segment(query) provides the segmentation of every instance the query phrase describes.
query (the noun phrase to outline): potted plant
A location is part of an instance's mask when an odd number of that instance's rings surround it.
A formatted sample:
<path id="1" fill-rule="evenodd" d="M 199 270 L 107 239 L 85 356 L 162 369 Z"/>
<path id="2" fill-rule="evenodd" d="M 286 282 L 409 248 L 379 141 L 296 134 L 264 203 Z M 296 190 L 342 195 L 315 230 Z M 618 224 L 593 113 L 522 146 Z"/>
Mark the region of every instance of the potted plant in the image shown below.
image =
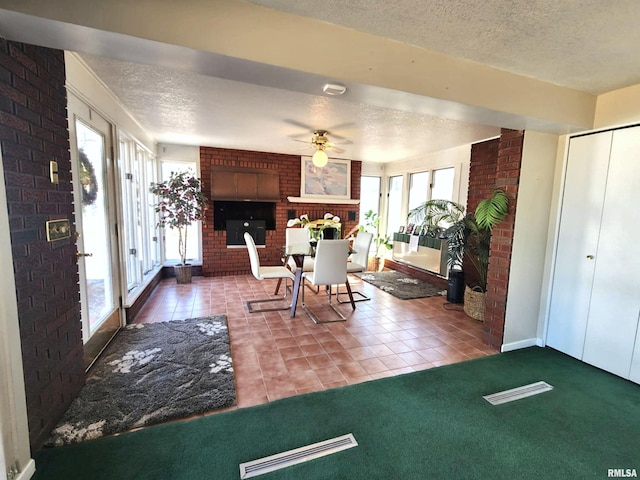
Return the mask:
<path id="1" fill-rule="evenodd" d="M 370 270 L 377 271 L 382 271 L 384 267 L 384 262 L 386 251 L 391 250 L 393 246 L 391 238 L 389 235 L 381 234 L 379 232 L 379 225 L 380 219 L 379 215 L 372 210 L 368 210 L 364 215 L 364 223 L 358 226 L 358 231 L 365 231 L 373 234 L 372 242 L 375 246 L 374 256 L 372 260 L 372 264 Z"/>
<path id="2" fill-rule="evenodd" d="M 181 172 L 171 172 L 169 179 L 160 183 L 151 183 L 150 192 L 158 196 L 158 202 L 154 207 L 159 216 L 157 226 L 177 229 L 178 235 L 178 252 L 180 260 L 180 264 L 174 266 L 175 275 L 177 283 L 191 283 L 192 274 L 191 270 L 192 266 L 186 263 L 187 237 L 188 227 L 195 221 L 205 219 L 205 212 L 208 206 L 208 202 L 201 190 L 201 181 L 188 171 Z"/>
<path id="3" fill-rule="evenodd" d="M 468 260 L 467 265 L 471 265 L 475 271 L 470 275 L 466 275 L 468 281 L 465 290 L 465 313 L 479 320 L 484 320 L 484 295 L 486 291 L 491 233 L 493 227 L 503 220 L 508 210 L 508 198 L 502 190 L 495 190 L 490 196 L 479 203 L 474 213 L 464 214 L 465 208 L 458 203 L 446 200 L 431 200 L 413 209 L 409 213 L 408 218 L 421 224 L 431 234 L 447 239 L 447 262 L 450 270 L 462 270 L 464 258 Z"/>

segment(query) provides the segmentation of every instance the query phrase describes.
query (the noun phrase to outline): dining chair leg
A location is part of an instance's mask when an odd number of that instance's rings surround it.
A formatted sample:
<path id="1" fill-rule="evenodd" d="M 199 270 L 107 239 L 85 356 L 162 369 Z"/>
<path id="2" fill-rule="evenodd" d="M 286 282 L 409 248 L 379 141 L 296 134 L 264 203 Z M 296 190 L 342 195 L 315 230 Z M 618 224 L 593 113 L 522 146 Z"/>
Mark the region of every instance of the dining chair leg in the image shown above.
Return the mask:
<path id="1" fill-rule="evenodd" d="M 274 298 L 251 300 L 246 302 L 248 311 L 250 313 L 268 312 L 273 311 L 287 310 L 291 309 L 291 304 L 284 306 L 269 308 L 259 308 L 257 309 L 253 307 L 253 304 L 272 302 L 277 301 L 281 301 L 287 298 L 287 291 L 286 278 L 285 280 L 284 295 Z M 277 281 L 281 282 L 282 278 Z M 276 287 L 276 292 L 278 289 Z"/>
<path id="2" fill-rule="evenodd" d="M 327 286 L 329 295 L 329 299 L 328 306 L 337 314 L 339 318 L 326 320 L 327 319 L 319 319 L 306 305 L 304 299 L 304 281 L 303 279 L 302 292 L 302 303 L 301 303 L 303 310 L 307 313 L 314 323 L 318 324 L 327 323 L 331 323 L 335 322 L 346 321 L 346 317 L 334 306 L 331 300 L 331 286 Z M 353 309 L 355 310 L 355 304 L 352 304 Z"/>
<path id="3" fill-rule="evenodd" d="M 347 278 L 345 282 L 346 287 L 350 301 L 350 302 L 352 306 L 352 310 L 356 311 L 355 310 L 356 308 L 355 302 L 351 288 Z"/>
<path id="4" fill-rule="evenodd" d="M 352 291 L 352 296 L 357 296 L 361 298 L 354 298 L 353 301 L 356 302 L 367 301 L 372 299 L 359 291 Z M 342 300 L 340 299 L 340 295 L 344 295 L 346 293 L 344 292 L 340 292 L 340 285 L 337 285 L 336 290 L 336 298 L 337 302 L 342 304 L 345 303 L 351 303 L 351 299 L 349 300 Z"/>

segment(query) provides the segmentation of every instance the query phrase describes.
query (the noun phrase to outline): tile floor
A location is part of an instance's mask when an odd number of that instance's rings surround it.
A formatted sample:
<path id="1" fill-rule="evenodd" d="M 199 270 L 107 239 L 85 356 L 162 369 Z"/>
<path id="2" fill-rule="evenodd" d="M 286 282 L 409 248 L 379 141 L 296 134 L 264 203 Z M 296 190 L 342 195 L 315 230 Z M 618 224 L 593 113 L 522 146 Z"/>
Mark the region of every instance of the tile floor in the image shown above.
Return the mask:
<path id="1" fill-rule="evenodd" d="M 136 319 L 137 323 L 162 321 L 220 314 L 227 316 L 236 379 L 237 407 L 246 407 L 293 395 L 321 390 L 424 369 L 497 353 L 497 349 L 485 345 L 481 340 L 482 324 L 466 316 L 459 305 L 448 305 L 444 296 L 410 300 L 400 300 L 350 275 L 352 289 L 361 291 L 371 297 L 370 301 L 358 302 L 355 312 L 348 303 L 338 306 L 348 318 L 345 322 L 315 324 L 299 305 L 295 317 L 291 319 L 289 311 L 248 314 L 245 301 L 252 299 L 266 298 L 273 293 L 275 281 L 257 281 L 250 275 L 222 277 L 195 277 L 191 285 L 177 285 L 173 279 L 162 280 Z M 307 305 L 324 319 L 336 315 L 325 307 L 328 297 L 324 291 L 316 295 L 308 289 L 305 298 Z"/>

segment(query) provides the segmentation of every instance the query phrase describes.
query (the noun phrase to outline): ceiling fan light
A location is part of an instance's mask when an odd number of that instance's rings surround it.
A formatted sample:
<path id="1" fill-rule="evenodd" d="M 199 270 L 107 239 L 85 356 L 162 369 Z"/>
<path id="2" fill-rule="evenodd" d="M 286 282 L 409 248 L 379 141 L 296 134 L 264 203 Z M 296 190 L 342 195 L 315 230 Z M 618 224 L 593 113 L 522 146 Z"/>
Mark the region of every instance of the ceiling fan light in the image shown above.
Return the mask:
<path id="1" fill-rule="evenodd" d="M 319 149 L 313 154 L 312 159 L 312 161 L 315 166 L 320 168 L 325 166 L 328 162 L 328 157 L 326 153 L 321 149 Z"/>

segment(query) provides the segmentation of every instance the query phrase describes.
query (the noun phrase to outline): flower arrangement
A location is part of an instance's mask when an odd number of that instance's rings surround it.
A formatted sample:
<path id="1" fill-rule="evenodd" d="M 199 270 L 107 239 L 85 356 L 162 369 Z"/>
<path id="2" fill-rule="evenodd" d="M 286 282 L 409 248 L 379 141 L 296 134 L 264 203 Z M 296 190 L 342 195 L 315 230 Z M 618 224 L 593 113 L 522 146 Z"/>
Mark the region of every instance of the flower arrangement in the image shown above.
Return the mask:
<path id="1" fill-rule="evenodd" d="M 326 213 L 322 219 L 310 221 L 307 214 L 302 215 L 298 218 L 290 219 L 287 223 L 287 227 L 290 228 L 299 225 L 303 228 L 307 228 L 311 239 L 316 241 L 320 239 L 322 235 L 322 231 L 327 228 L 340 228 L 340 217 L 336 216 L 331 213 Z"/>

